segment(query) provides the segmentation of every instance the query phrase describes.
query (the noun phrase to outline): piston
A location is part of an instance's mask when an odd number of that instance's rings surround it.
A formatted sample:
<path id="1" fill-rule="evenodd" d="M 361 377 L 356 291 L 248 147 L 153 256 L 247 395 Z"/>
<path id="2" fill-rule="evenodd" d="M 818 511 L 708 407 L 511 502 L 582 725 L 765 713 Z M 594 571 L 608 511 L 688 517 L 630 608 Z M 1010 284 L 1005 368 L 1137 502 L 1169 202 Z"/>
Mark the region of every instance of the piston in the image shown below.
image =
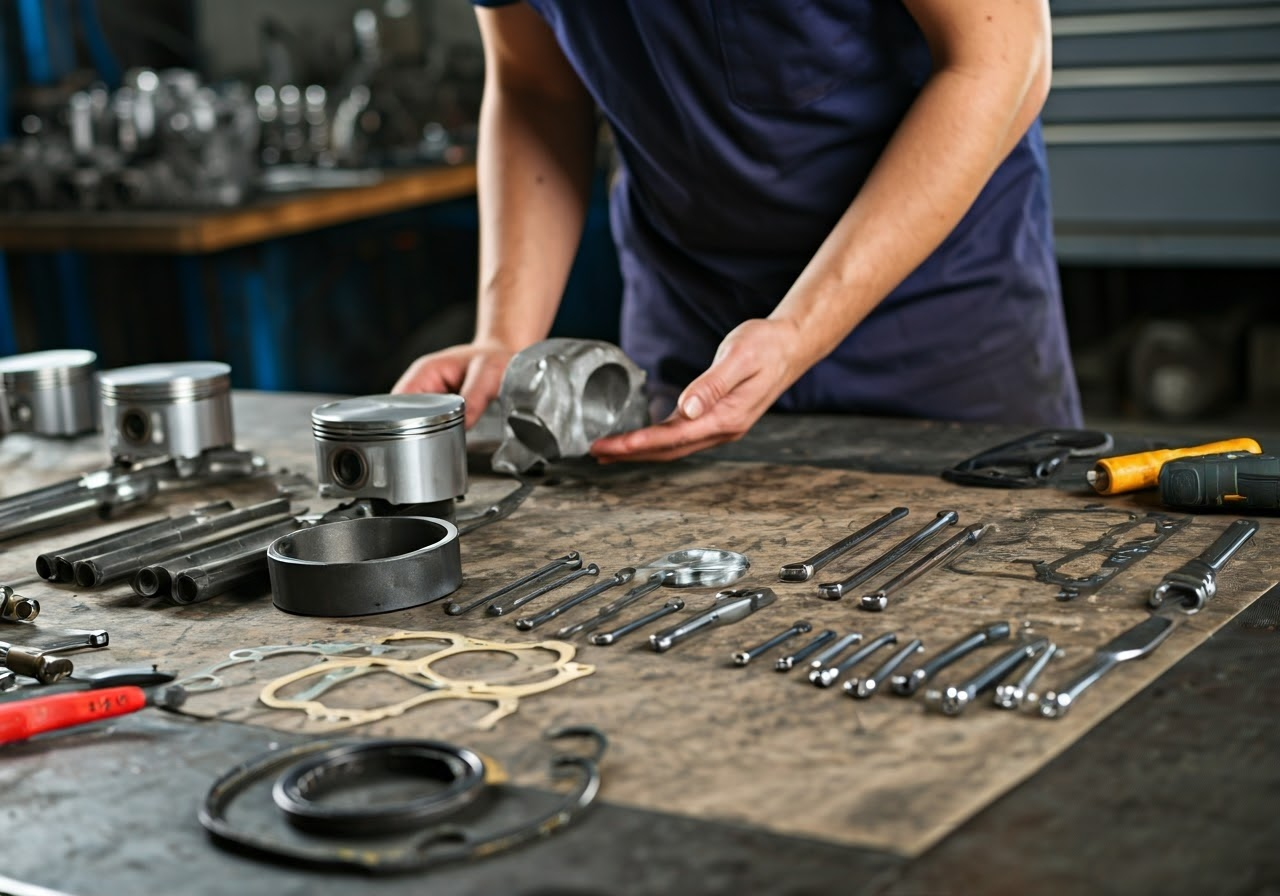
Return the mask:
<path id="1" fill-rule="evenodd" d="M 320 495 L 328 498 L 381 499 L 397 506 L 446 502 L 450 511 L 454 500 L 465 494 L 467 483 L 464 402 L 459 396 L 438 394 L 405 394 L 358 397 L 327 403 L 312 410 Z"/>
<path id="2" fill-rule="evenodd" d="M 97 356 L 92 350 L 62 349 L 15 355 L 0 359 L 0 388 L 5 406 L 0 416 L 7 415 L 10 431 L 52 436 L 73 436 L 97 430 L 97 399 L 93 377 Z"/>
<path id="3" fill-rule="evenodd" d="M 195 458 L 210 449 L 234 446 L 234 435 L 230 391 L 230 367 L 222 362 L 198 361 L 192 362 L 149 364 L 106 371 L 99 374 L 103 427 L 111 456 L 116 460 L 130 463 L 155 458 Z"/>

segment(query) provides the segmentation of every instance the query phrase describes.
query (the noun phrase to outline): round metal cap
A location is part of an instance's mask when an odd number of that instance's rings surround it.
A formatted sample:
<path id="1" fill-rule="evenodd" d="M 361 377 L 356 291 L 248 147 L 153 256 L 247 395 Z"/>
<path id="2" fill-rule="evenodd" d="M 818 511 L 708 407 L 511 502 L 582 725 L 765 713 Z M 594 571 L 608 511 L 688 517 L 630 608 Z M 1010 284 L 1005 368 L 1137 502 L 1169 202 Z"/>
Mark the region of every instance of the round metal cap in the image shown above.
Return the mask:
<path id="1" fill-rule="evenodd" d="M 228 392 L 230 388 L 230 366 L 224 363 L 208 361 L 149 364 L 103 371 L 99 375 L 100 392 L 104 401 L 164 401 L 199 400 Z"/>
<path id="2" fill-rule="evenodd" d="M 423 435 L 462 425 L 465 417 L 465 402 L 459 395 L 426 393 L 366 396 L 330 402 L 315 408 L 312 413 L 313 431 L 317 438 L 347 441 L 361 441 Z"/>
<path id="3" fill-rule="evenodd" d="M 0 359 L 0 375 L 7 386 L 29 385 L 38 388 L 48 388 L 82 382 L 89 378 L 98 358 L 95 352 L 79 349 L 58 349 L 15 355 Z"/>

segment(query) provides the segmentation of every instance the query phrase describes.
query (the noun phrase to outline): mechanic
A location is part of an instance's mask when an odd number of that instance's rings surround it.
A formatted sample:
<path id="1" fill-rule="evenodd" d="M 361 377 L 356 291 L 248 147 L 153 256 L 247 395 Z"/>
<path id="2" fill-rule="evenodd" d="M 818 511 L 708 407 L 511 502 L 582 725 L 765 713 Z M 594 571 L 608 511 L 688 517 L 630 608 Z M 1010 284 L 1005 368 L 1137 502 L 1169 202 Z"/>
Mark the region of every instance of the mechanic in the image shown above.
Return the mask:
<path id="1" fill-rule="evenodd" d="M 400 377 L 395 391 L 460 392 L 472 426 L 495 396 L 510 356 L 549 334 L 582 231 L 595 157 L 598 111 L 609 122 L 620 160 L 611 195 L 611 222 L 624 281 L 620 346 L 647 372 L 656 424 L 598 441 L 591 451 L 600 460 L 668 460 L 741 437 L 766 411 L 831 412 L 1080 427 L 1080 401 L 1069 349 L 1053 245 L 1046 159 L 1038 118 L 1051 78 L 1051 33 L 1046 0 L 474 0 L 485 52 L 486 80 L 479 132 L 480 284 L 474 341 L 423 356 Z"/>

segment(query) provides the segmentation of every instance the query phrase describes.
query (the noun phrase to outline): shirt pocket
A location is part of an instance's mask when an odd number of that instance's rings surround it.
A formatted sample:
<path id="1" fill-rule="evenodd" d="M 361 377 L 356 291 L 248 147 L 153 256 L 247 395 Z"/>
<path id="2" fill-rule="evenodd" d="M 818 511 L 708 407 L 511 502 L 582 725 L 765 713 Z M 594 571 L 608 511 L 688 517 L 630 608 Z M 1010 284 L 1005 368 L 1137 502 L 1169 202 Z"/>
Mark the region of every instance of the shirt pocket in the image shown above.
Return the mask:
<path id="1" fill-rule="evenodd" d="M 877 56 L 866 43 L 868 11 L 865 3 L 846 0 L 710 0 L 729 96 L 739 105 L 752 111 L 777 112 L 798 109 L 816 102 L 852 80 L 865 76 L 878 65 Z"/>

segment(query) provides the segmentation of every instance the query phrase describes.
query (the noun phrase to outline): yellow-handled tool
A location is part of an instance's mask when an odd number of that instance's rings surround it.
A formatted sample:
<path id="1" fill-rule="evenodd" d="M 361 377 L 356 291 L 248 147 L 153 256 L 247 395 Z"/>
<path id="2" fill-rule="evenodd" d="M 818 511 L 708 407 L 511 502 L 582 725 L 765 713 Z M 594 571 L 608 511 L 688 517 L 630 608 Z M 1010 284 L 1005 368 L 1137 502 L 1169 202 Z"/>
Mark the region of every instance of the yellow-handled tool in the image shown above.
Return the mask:
<path id="1" fill-rule="evenodd" d="M 1098 494 L 1109 495 L 1157 487 L 1159 480 L 1160 469 L 1167 462 L 1181 458 L 1232 452 L 1262 453 L 1262 449 L 1258 442 L 1249 438 L 1239 438 L 1185 448 L 1156 450 L 1098 460 L 1093 469 L 1086 474 L 1089 483 Z"/>

